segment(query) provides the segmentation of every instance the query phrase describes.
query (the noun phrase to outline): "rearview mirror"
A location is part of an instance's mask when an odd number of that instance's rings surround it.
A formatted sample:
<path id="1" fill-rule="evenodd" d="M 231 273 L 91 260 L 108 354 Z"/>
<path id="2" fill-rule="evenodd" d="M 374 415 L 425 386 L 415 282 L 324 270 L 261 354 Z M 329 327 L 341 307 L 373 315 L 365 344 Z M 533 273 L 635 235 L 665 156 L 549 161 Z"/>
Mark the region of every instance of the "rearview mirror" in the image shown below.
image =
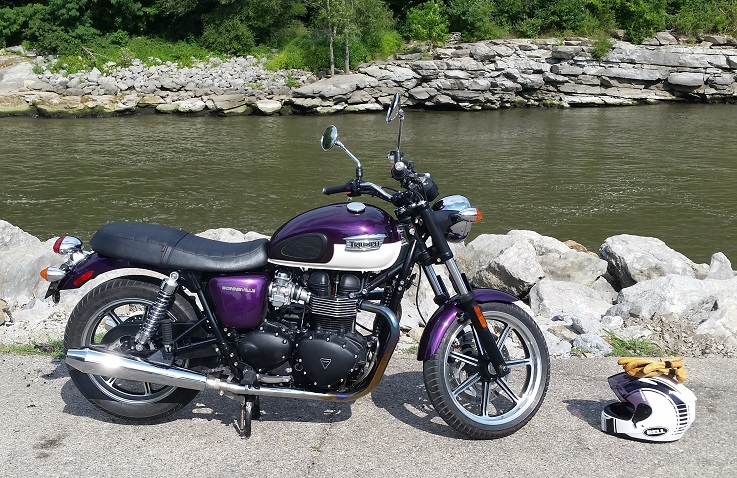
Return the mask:
<path id="1" fill-rule="evenodd" d="M 399 115 L 401 111 L 400 101 L 400 97 L 399 93 L 395 93 L 389 108 L 386 114 L 386 122 L 388 123 L 395 119 Z"/>
<path id="2" fill-rule="evenodd" d="M 321 141 L 321 146 L 324 151 L 330 150 L 335 144 L 337 140 L 338 135 L 337 126 L 331 125 L 325 130 L 322 136 Z"/>

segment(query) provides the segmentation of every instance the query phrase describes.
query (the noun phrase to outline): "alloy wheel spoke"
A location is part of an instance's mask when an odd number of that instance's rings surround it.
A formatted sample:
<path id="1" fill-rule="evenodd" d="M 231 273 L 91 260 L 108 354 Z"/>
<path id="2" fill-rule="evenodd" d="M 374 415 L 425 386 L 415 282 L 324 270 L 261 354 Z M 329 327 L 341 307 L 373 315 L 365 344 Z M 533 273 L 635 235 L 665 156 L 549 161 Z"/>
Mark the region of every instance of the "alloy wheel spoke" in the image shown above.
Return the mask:
<path id="1" fill-rule="evenodd" d="M 482 403 L 481 416 L 485 417 L 488 416 L 490 398 L 491 394 L 491 383 L 486 380 L 483 384 Z"/>
<path id="2" fill-rule="evenodd" d="M 456 397 L 475 384 L 480 378 L 479 373 L 476 373 L 471 376 L 455 389 L 452 392 L 453 396 Z"/>
<path id="3" fill-rule="evenodd" d="M 505 363 L 508 368 L 512 368 L 523 367 L 532 365 L 532 359 L 530 358 L 526 358 L 522 359 L 519 359 L 506 361 Z"/>
<path id="4" fill-rule="evenodd" d="M 507 396 L 514 402 L 515 406 L 522 400 L 510 387 L 506 381 L 502 378 L 498 378 L 496 381 L 498 385 Z"/>
<path id="5" fill-rule="evenodd" d="M 511 326 L 507 324 L 503 331 L 502 332 L 499 336 L 497 340 L 497 346 L 500 350 L 502 349 L 504 344 L 509 336 L 512 330 Z"/>
<path id="6" fill-rule="evenodd" d="M 116 314 L 114 310 L 110 310 L 107 314 L 107 315 L 112 321 L 116 326 L 122 323 L 122 319 Z"/>
<path id="7" fill-rule="evenodd" d="M 468 364 L 475 367 L 478 367 L 478 362 L 477 358 L 458 352 L 453 351 L 449 355 L 449 357 L 461 362 Z"/>
<path id="8" fill-rule="evenodd" d="M 485 350 L 479 336 L 478 336 L 477 332 L 473 326 L 471 326 L 471 328 L 476 345 L 480 355 L 482 356 L 485 354 Z"/>

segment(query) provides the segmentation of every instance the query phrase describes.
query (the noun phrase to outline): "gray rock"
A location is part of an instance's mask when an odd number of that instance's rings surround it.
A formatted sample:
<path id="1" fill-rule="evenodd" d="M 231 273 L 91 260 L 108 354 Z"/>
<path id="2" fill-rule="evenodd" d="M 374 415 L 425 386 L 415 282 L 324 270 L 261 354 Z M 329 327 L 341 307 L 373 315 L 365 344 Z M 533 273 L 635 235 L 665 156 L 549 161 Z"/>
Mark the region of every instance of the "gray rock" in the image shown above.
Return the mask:
<path id="1" fill-rule="evenodd" d="M 608 238 L 600 248 L 600 254 L 610 265 L 615 276 L 623 287 L 628 287 L 638 282 L 644 281 L 671 274 L 683 275 L 689 277 L 696 277 L 697 266 L 690 259 L 668 247 L 662 240 L 655 238 L 630 235 L 625 234 Z"/>
<path id="2" fill-rule="evenodd" d="M 413 89 L 409 90 L 408 94 L 413 98 L 417 100 L 427 100 L 433 97 L 438 94 L 437 90 L 433 88 L 418 87 Z"/>
<path id="3" fill-rule="evenodd" d="M 611 302 L 604 299 L 598 292 L 587 286 L 571 282 L 555 281 L 544 277 L 530 291 L 530 305 L 535 315 L 550 320 L 557 316 L 572 319 L 576 317 L 590 321 L 599 321 L 612 306 Z"/>
<path id="4" fill-rule="evenodd" d="M 553 65 L 552 64 L 550 72 L 556 75 L 560 75 L 575 76 L 582 75 L 584 70 L 581 67 L 565 63 Z"/>
<path id="5" fill-rule="evenodd" d="M 659 45 L 673 45 L 678 44 L 678 40 L 669 32 L 658 32 L 655 37 L 657 40 Z"/>
<path id="6" fill-rule="evenodd" d="M 696 327 L 696 334 L 717 337 L 730 348 L 737 349 L 737 300 L 733 297 L 728 297 L 718 301 L 717 307 L 708 318 Z"/>
<path id="7" fill-rule="evenodd" d="M 617 299 L 617 303 L 608 310 L 606 315 L 617 315 L 624 318 L 637 317 L 648 319 L 665 316 L 674 318 L 692 324 L 699 324 L 710 318 L 718 308 L 720 302 L 726 299 L 737 297 L 737 279 L 727 280 L 701 280 L 691 277 L 671 274 L 666 276 L 640 282 L 630 287 L 621 290 Z"/>
<path id="8" fill-rule="evenodd" d="M 524 239 L 533 245 L 537 255 L 541 255 L 558 252 L 563 253 L 570 251 L 570 249 L 566 244 L 559 240 L 548 236 L 544 236 L 534 231 L 524 230 L 511 230 L 508 234 L 511 238 L 518 239 Z"/>
<path id="9" fill-rule="evenodd" d="M 384 106 L 379 103 L 361 103 L 359 104 L 351 104 L 345 107 L 344 111 L 349 112 L 375 112 L 384 111 Z"/>
<path id="10" fill-rule="evenodd" d="M 646 82 L 651 82 L 660 81 L 668 77 L 665 71 L 658 69 L 632 68 L 622 67 L 610 67 L 601 70 L 600 75 L 611 78 L 616 78 Z"/>
<path id="11" fill-rule="evenodd" d="M 368 75 L 360 74 L 339 75 L 321 80 L 301 87 L 294 91 L 294 95 L 298 97 L 312 97 L 319 96 L 325 98 L 332 98 L 341 95 L 348 95 L 357 89 L 361 89 L 369 87 L 375 87 L 379 85 L 378 80 Z"/>
<path id="12" fill-rule="evenodd" d="M 703 86 L 705 82 L 705 75 L 702 73 L 680 72 L 669 73 L 667 80 L 671 85 L 683 86 L 693 88 L 695 88 Z"/>
<path id="13" fill-rule="evenodd" d="M 534 247 L 527 241 L 518 241 L 503 250 L 490 262 L 488 266 L 477 271 L 472 278 L 472 282 L 482 287 L 488 287 L 503 290 L 515 296 L 525 296 L 536 282 L 537 283 L 545 274 L 537 261 Z"/>
<path id="14" fill-rule="evenodd" d="M 38 246 L 41 242 L 39 239 L 32 235 L 27 233 L 21 229 L 4 220 L 0 219 L 0 254 L 15 248 L 22 247 Z"/>
<path id="15" fill-rule="evenodd" d="M 559 46 L 552 46 L 552 57 L 565 60 L 570 60 L 574 58 L 583 52 L 583 46 L 571 46 L 561 45 Z"/>
<path id="16" fill-rule="evenodd" d="M 576 338 L 573 342 L 573 347 L 585 353 L 592 354 L 595 356 L 606 356 L 612 352 L 611 346 L 601 337 L 595 334 L 585 334 Z"/>
<path id="17" fill-rule="evenodd" d="M 218 241 L 231 243 L 246 242 L 263 238 L 269 238 L 269 236 L 251 231 L 244 233 L 235 229 L 229 228 L 219 228 L 215 229 L 211 229 L 195 234 L 198 236 Z"/>
<path id="18" fill-rule="evenodd" d="M 703 41 L 705 41 L 717 46 L 726 45 L 733 46 L 737 45 L 737 40 L 733 36 L 727 35 L 707 35 L 702 37 Z"/>
<path id="19" fill-rule="evenodd" d="M 280 112 L 283 104 L 279 101 L 264 99 L 265 100 L 260 100 L 255 103 L 255 108 L 259 111 L 264 114 L 269 115 Z"/>
<path id="20" fill-rule="evenodd" d="M 606 273 L 607 269 L 607 262 L 591 254 L 570 250 L 562 253 L 556 252 L 541 255 L 538 259 L 540 264 L 545 272 L 545 276 L 553 280 L 560 281 L 576 282 L 591 287 L 599 277 Z"/>
<path id="21" fill-rule="evenodd" d="M 732 280 L 735 276 L 730 260 L 722 253 L 718 252 L 712 255 L 708 273 L 707 272 L 706 278 L 720 280 Z"/>
<path id="22" fill-rule="evenodd" d="M 470 57 L 480 62 L 485 62 L 492 61 L 496 58 L 498 54 L 496 50 L 490 47 L 484 43 L 477 43 L 471 48 L 470 53 Z"/>
<path id="23" fill-rule="evenodd" d="M 193 99 L 195 98 L 176 102 L 175 104 L 177 108 L 177 112 L 186 114 L 197 113 L 205 110 L 206 104 L 200 99 Z"/>
<path id="24" fill-rule="evenodd" d="M 0 298 L 4 299 L 11 308 L 23 307 L 37 297 L 43 297 L 49 284 L 40 277 L 39 272 L 49 266 L 58 267 L 64 260 L 52 251 L 54 238 L 44 243 L 36 239 L 35 243 L 18 242 L 16 247 L 10 248 L 3 251 L 0 263 Z"/>

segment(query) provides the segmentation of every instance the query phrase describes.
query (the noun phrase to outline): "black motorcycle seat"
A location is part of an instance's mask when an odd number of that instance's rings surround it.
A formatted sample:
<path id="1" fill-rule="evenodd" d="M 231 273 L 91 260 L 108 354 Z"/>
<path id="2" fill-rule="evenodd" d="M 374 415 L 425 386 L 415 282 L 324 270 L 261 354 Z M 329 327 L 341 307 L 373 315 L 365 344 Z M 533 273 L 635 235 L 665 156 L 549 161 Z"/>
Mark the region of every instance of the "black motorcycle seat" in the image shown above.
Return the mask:
<path id="1" fill-rule="evenodd" d="M 239 243 L 228 243 L 202 238 L 182 230 L 160 225 L 129 222 L 119 222 L 104 225 L 90 239 L 89 244 L 93 251 L 102 256 L 157 266 L 169 269 L 227 273 L 259 269 L 267 265 L 267 252 L 268 238 Z"/>

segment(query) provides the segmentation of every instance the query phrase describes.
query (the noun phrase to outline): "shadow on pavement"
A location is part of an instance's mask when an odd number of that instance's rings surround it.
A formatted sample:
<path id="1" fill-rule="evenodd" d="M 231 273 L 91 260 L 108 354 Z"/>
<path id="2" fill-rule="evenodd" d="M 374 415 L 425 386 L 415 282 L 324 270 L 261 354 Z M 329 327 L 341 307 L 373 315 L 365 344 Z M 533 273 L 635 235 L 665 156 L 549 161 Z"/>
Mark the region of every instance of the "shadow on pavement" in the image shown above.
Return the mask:
<path id="1" fill-rule="evenodd" d="M 261 397 L 261 416 L 260 421 L 326 423 L 332 423 L 348 420 L 352 415 L 350 403 L 341 403 L 305 400 Z M 206 420 L 217 420 L 226 425 L 231 425 L 240 413 L 240 403 L 220 395 L 214 391 L 202 391 L 181 410 L 168 417 L 145 423 L 162 423 L 179 420 L 197 419 Z M 61 397 L 65 404 L 63 412 L 71 415 L 86 417 L 105 422 L 127 425 L 136 425 L 140 423 L 113 416 L 97 408 L 82 395 L 70 378 L 65 365 L 61 362 L 48 378 L 63 378 L 67 380 L 61 388 Z"/>
<path id="2" fill-rule="evenodd" d="M 574 416 L 589 424 L 595 429 L 599 430 L 601 425 L 601 413 L 603 409 L 612 400 L 582 400 L 572 399 L 563 401 L 567 406 L 567 410 Z"/>
<path id="3" fill-rule="evenodd" d="M 385 376 L 377 387 L 371 394 L 372 400 L 376 406 L 385 410 L 398 420 L 416 429 L 439 436 L 457 438 L 465 437 L 451 429 L 437 414 L 427 396 L 421 372 L 403 372 Z"/>

